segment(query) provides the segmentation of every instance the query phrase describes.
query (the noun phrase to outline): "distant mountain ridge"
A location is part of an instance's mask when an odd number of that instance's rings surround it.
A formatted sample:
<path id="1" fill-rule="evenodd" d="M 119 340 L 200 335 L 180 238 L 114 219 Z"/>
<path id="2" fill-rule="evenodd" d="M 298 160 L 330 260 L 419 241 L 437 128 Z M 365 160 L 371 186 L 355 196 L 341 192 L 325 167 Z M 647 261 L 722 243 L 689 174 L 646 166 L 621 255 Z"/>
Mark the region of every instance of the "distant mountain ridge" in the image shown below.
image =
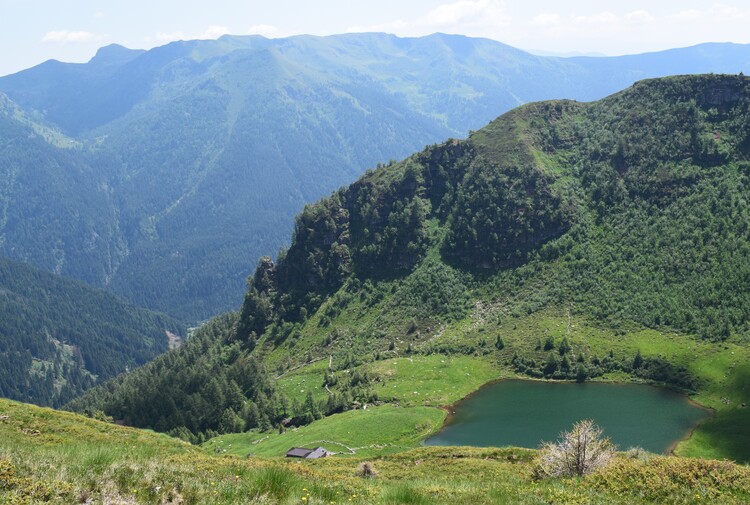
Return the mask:
<path id="1" fill-rule="evenodd" d="M 750 68 L 750 45 L 711 44 L 642 55 L 605 58 L 548 58 L 532 55 L 495 41 L 440 34 L 411 39 L 372 33 L 324 37 L 300 36 L 272 40 L 257 36 L 226 36 L 214 41 L 180 41 L 144 52 L 111 45 L 101 49 L 88 64 L 69 64 L 51 61 L 0 79 L 0 89 L 31 118 L 82 145 L 66 152 L 28 138 L 30 125 L 14 125 L 0 141 L 20 146 L 28 142 L 47 153 L 46 162 L 0 152 L 0 174 L 25 174 L 25 182 L 0 188 L 0 198 L 19 219 L 40 221 L 31 234 L 0 225 L 0 253 L 112 289 L 137 303 L 195 321 L 238 305 L 250 268 L 261 255 L 275 253 L 286 241 L 293 215 L 309 202 L 356 178 L 366 168 L 404 156 L 428 144 L 463 135 L 513 107 L 530 101 L 564 97 L 592 101 L 643 78 L 675 73 L 714 72 L 736 73 Z M 50 170 L 60 164 L 75 163 L 88 174 L 79 184 L 49 186 Z M 48 195 L 50 186 L 56 188 L 46 207 L 27 208 L 22 193 Z M 56 210 L 63 201 L 74 219 L 91 223 L 79 232 Z M 56 169 L 56 177 L 70 177 L 70 171 Z M 75 201 L 84 187 L 87 196 L 80 205 Z M 33 180 L 40 166 L 46 178 Z"/>
<path id="2" fill-rule="evenodd" d="M 439 102 L 447 96 L 461 96 L 461 92 L 440 87 L 463 75 L 468 86 L 475 86 L 474 94 L 498 90 L 503 97 L 484 97 L 496 101 L 495 108 L 508 109 L 508 95 L 512 96 L 512 107 L 552 94 L 584 101 L 593 100 L 616 91 L 639 79 L 664 75 L 700 73 L 739 73 L 750 64 L 750 45 L 727 43 L 706 43 L 684 48 L 621 56 L 579 56 L 567 57 L 537 56 L 493 40 L 437 33 L 426 37 L 404 38 L 378 33 L 363 33 L 323 37 L 304 35 L 270 40 L 258 35 L 240 36 L 226 35 L 217 40 L 196 40 L 175 42 L 146 51 L 129 49 L 117 44 L 105 45 L 87 64 L 73 64 L 50 60 L 27 70 L 0 78 L 0 89 L 25 108 L 45 111 L 45 116 L 70 134 L 77 135 L 90 131 L 131 110 L 151 87 L 179 77 L 190 77 L 204 73 L 217 63 L 235 62 L 253 53 L 268 52 L 280 61 L 326 75 L 337 75 L 342 67 L 377 80 L 379 71 L 389 74 L 389 81 L 380 85 L 397 94 L 410 84 L 420 89 L 413 104 L 427 114 L 440 116 Z M 456 134 L 464 135 L 468 129 L 478 127 L 495 117 L 496 111 L 486 110 L 481 118 L 463 119 L 468 125 L 457 124 L 452 116 L 443 117 L 444 122 Z M 546 72 L 549 82 L 537 82 L 532 86 L 518 86 L 531 76 L 524 72 L 535 67 Z M 97 109 L 104 105 L 109 109 L 106 116 L 94 118 L 80 111 Z M 555 82 L 550 77 L 567 77 Z M 78 87 L 86 78 L 86 88 Z M 409 70 L 399 76 L 396 70 Z M 123 93 L 128 86 L 136 88 Z M 442 83 L 435 79 L 442 74 Z"/>

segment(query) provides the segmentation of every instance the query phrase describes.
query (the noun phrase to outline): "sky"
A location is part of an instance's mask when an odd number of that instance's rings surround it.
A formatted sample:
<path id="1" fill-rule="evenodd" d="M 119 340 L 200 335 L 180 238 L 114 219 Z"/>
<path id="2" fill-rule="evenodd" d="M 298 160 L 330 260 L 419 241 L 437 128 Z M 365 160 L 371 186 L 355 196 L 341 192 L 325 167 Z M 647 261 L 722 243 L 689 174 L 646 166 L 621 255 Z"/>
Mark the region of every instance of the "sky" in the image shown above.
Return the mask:
<path id="1" fill-rule="evenodd" d="M 710 42 L 750 43 L 750 0 L 701 1 L 687 0 L 514 0 L 265 0 L 0 0 L 0 75 L 13 73 L 51 59 L 73 62 L 87 62 L 99 47 L 113 43 L 146 49 L 182 39 L 213 39 L 225 34 L 259 34 L 269 37 L 282 37 L 299 34 L 327 35 L 350 32 L 379 31 L 404 36 L 419 36 L 439 32 L 489 38 L 539 54 L 593 54 L 614 55 L 638 53 Z"/>

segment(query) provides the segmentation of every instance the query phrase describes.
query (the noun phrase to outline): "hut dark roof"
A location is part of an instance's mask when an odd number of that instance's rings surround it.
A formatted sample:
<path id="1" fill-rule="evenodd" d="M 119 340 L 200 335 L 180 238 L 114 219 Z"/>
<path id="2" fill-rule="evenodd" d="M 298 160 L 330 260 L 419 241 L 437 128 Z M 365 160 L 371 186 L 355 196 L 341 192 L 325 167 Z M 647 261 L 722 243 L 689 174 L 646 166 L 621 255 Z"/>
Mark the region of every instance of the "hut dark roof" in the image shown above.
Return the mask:
<path id="1" fill-rule="evenodd" d="M 319 447 L 312 449 L 294 447 L 287 451 L 286 457 L 294 457 L 308 459 L 315 459 L 328 456 L 329 455 L 328 451 L 321 447 Z"/>
<path id="2" fill-rule="evenodd" d="M 292 448 L 286 453 L 286 457 L 291 457 L 306 458 L 312 451 L 311 449 L 301 448 Z"/>

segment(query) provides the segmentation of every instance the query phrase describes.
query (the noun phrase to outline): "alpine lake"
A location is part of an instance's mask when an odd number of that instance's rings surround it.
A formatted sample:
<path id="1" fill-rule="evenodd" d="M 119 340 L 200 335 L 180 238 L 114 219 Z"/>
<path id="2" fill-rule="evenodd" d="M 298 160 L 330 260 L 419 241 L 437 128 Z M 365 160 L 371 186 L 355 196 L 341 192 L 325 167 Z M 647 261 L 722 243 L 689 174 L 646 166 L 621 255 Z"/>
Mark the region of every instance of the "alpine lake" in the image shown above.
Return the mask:
<path id="1" fill-rule="evenodd" d="M 569 430 L 575 423 L 583 419 L 592 419 L 604 430 L 604 434 L 622 451 L 635 446 L 656 453 L 668 453 L 677 441 L 690 435 L 692 428 L 711 416 L 711 412 L 694 404 L 685 396 L 665 388 L 632 384 L 592 383 L 563 383 L 516 380 L 503 380 L 483 387 L 470 396 L 449 407 L 449 416 L 442 430 L 426 440 L 425 445 L 490 447 L 513 446 L 536 448 L 542 443 L 557 440 L 561 432 Z"/>

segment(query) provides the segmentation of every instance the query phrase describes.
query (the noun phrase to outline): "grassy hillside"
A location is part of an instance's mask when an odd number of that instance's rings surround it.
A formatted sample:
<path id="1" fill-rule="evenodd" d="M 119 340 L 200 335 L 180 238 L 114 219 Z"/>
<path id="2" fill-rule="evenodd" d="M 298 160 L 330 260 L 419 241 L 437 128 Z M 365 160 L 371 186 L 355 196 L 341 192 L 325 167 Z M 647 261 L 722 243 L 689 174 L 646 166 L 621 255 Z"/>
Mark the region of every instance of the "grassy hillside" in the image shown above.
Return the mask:
<path id="1" fill-rule="evenodd" d="M 287 439 L 308 443 L 329 427 L 343 447 L 368 447 L 372 441 L 353 439 L 336 426 L 388 411 L 386 403 L 404 409 L 384 435 L 395 447 L 434 424 L 435 408 L 454 402 L 490 380 L 506 376 L 554 380 L 621 380 L 663 384 L 685 392 L 717 414 L 676 447 L 677 454 L 750 461 L 747 366 L 750 332 L 746 258 L 750 249 L 749 210 L 744 196 L 750 180 L 750 81 L 743 76 L 683 76 L 640 82 L 625 91 L 591 104 L 563 101 L 530 104 L 507 113 L 465 141 L 449 141 L 367 174 L 354 184 L 305 209 L 298 218 L 291 247 L 276 262 L 264 257 L 251 280 L 241 313 L 215 321 L 181 350 L 85 396 L 70 408 L 98 409 L 135 425 L 167 431 L 196 442 L 220 435 L 212 444 L 239 454 L 276 452 Z M 288 434 L 272 434 L 285 425 Z"/>
<path id="2" fill-rule="evenodd" d="M 274 457 L 283 456 L 290 447 L 312 447 L 323 446 L 341 456 L 374 457 L 403 451 L 418 446 L 421 440 L 438 430 L 445 418 L 445 412 L 439 409 L 426 407 L 402 408 L 387 405 L 372 408 L 335 414 L 317 422 L 283 433 L 226 434 L 207 441 L 203 446 L 208 450 L 217 453 L 244 456 L 252 455 Z"/>
<path id="3" fill-rule="evenodd" d="M 145 503 L 224 504 L 240 503 L 329 505 L 333 503 L 373 504 L 483 504 L 510 503 L 527 505 L 556 504 L 644 504 L 655 503 L 688 504 L 696 503 L 741 504 L 750 499 L 750 469 L 727 462 L 654 456 L 643 460 L 622 455 L 605 471 L 584 478 L 533 480 L 536 452 L 522 449 L 421 448 L 390 455 L 337 457 L 306 461 L 261 457 L 242 458 L 205 451 L 164 435 L 96 421 L 73 415 L 0 399 L 0 503 Z M 377 474 L 374 478 L 362 478 L 359 468 L 366 461 Z"/>
<path id="4" fill-rule="evenodd" d="M 167 316 L 135 307 L 109 293 L 89 286 L 80 281 L 63 278 L 18 262 L 0 258 L 0 396 L 45 405 L 60 406 L 87 389 L 127 370 L 141 365 L 168 349 L 167 331 L 184 336 L 185 327 Z"/>
<path id="5" fill-rule="evenodd" d="M 401 38 L 383 34 L 350 34 L 327 37 L 300 36 L 281 39 L 224 36 L 220 40 L 176 42 L 144 52 L 108 45 L 85 65 L 51 61 L 0 79 L 0 89 L 47 130 L 1 125 L 0 172 L 8 182 L 1 186 L 0 253 L 113 290 L 136 303 L 193 323 L 239 306 L 252 265 L 263 255 L 273 255 L 288 242 L 295 214 L 306 204 L 355 179 L 365 168 L 405 156 L 427 144 L 481 128 L 499 114 L 525 102 L 553 98 L 598 99 L 643 78 L 675 73 L 750 71 L 750 45 L 715 44 L 629 57 L 560 59 L 535 56 L 490 40 L 440 34 L 417 38 Z"/>

